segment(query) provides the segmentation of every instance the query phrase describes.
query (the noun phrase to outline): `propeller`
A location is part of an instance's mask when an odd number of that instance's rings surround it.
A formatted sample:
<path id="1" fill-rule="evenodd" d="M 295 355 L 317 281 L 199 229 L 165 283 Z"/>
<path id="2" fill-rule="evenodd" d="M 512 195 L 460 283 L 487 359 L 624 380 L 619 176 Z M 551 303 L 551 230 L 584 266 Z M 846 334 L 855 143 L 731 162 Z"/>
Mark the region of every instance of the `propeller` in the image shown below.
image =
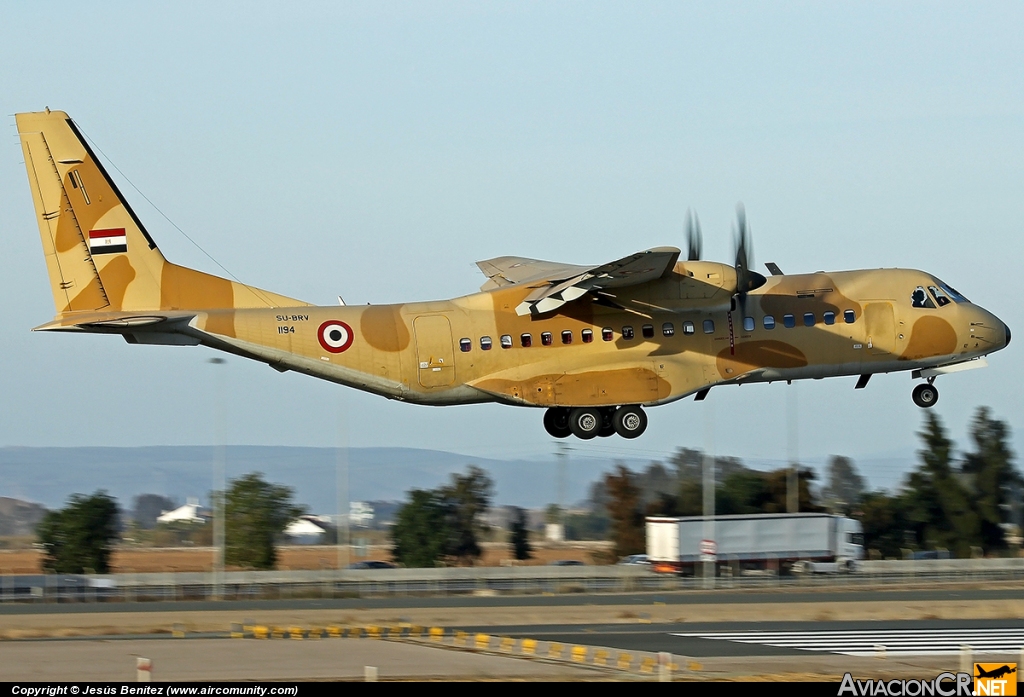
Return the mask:
<path id="1" fill-rule="evenodd" d="M 701 259 L 702 253 L 702 235 L 699 220 L 696 215 L 688 209 L 685 229 L 687 238 L 688 256 L 688 261 L 697 261 Z"/>
<path id="2" fill-rule="evenodd" d="M 736 291 L 735 296 L 741 315 L 745 315 L 745 301 L 748 293 L 766 283 L 765 277 L 751 269 L 753 265 L 753 252 L 750 231 L 747 223 L 743 204 L 738 204 L 737 209 L 737 227 L 734 237 L 736 252 L 735 268 L 736 272 Z"/>

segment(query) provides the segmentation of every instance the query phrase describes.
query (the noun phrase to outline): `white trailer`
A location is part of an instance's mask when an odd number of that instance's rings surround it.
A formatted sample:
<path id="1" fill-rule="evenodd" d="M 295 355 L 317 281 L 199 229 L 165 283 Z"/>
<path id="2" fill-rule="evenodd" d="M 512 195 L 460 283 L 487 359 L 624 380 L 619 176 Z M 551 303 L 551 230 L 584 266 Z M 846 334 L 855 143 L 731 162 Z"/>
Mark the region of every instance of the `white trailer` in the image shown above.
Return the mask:
<path id="1" fill-rule="evenodd" d="M 714 561 L 720 567 L 727 567 L 735 571 L 766 570 L 820 573 L 852 572 L 864 557 L 862 529 L 858 521 L 838 516 L 815 513 L 716 516 L 710 520 L 700 517 L 647 517 L 646 522 L 648 559 L 656 571 L 679 573 L 693 572 L 697 565 L 705 561 Z"/>

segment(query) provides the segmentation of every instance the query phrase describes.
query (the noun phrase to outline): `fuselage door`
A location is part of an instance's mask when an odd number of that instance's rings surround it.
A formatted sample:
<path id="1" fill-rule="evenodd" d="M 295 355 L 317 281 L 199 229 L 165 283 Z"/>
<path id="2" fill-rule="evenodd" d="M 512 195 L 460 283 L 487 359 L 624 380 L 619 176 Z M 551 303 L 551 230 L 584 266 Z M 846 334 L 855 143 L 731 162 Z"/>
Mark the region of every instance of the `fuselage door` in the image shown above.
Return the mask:
<path id="1" fill-rule="evenodd" d="M 870 355 L 890 354 L 895 353 L 895 323 L 893 305 L 888 301 L 870 301 L 865 305 L 864 314 L 865 348 Z"/>
<path id="2" fill-rule="evenodd" d="M 441 387 L 451 385 L 455 380 L 454 350 L 449 320 L 442 315 L 418 316 L 414 321 L 414 330 L 416 342 L 419 382 L 424 387 Z"/>

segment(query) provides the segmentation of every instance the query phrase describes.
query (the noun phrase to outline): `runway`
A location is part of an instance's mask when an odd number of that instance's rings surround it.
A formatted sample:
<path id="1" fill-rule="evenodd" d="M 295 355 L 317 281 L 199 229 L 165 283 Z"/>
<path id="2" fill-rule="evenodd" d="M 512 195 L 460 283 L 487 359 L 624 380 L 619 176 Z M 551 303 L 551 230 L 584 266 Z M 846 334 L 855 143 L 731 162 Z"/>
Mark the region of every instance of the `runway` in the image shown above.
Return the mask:
<path id="1" fill-rule="evenodd" d="M 625 626 L 619 624 L 462 627 L 467 632 L 487 632 L 491 634 L 565 643 L 598 645 L 623 650 L 658 652 L 662 651 L 690 657 L 726 656 L 793 656 L 817 654 L 830 654 L 861 657 L 876 657 L 882 650 L 887 657 L 906 656 L 957 656 L 966 644 L 976 653 L 1011 654 L 1018 657 L 1024 647 L 1024 621 L 1017 619 L 1002 620 L 944 620 L 885 622 L 777 622 L 648 624 Z"/>

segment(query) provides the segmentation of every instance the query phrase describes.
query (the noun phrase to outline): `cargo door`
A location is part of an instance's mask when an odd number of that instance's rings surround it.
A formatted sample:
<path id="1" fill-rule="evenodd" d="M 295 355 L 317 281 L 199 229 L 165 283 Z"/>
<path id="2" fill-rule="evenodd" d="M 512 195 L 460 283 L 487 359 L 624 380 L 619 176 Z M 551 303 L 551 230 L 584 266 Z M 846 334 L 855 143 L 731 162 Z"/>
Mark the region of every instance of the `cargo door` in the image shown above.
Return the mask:
<path id="1" fill-rule="evenodd" d="M 869 355 L 895 354 L 895 324 L 893 306 L 890 301 L 870 301 L 865 305 L 864 314 L 865 348 Z"/>
<path id="2" fill-rule="evenodd" d="M 452 384 L 455 378 L 454 349 L 449 319 L 441 315 L 419 316 L 414 321 L 414 330 L 416 341 L 419 383 L 424 387 L 444 387 Z"/>

